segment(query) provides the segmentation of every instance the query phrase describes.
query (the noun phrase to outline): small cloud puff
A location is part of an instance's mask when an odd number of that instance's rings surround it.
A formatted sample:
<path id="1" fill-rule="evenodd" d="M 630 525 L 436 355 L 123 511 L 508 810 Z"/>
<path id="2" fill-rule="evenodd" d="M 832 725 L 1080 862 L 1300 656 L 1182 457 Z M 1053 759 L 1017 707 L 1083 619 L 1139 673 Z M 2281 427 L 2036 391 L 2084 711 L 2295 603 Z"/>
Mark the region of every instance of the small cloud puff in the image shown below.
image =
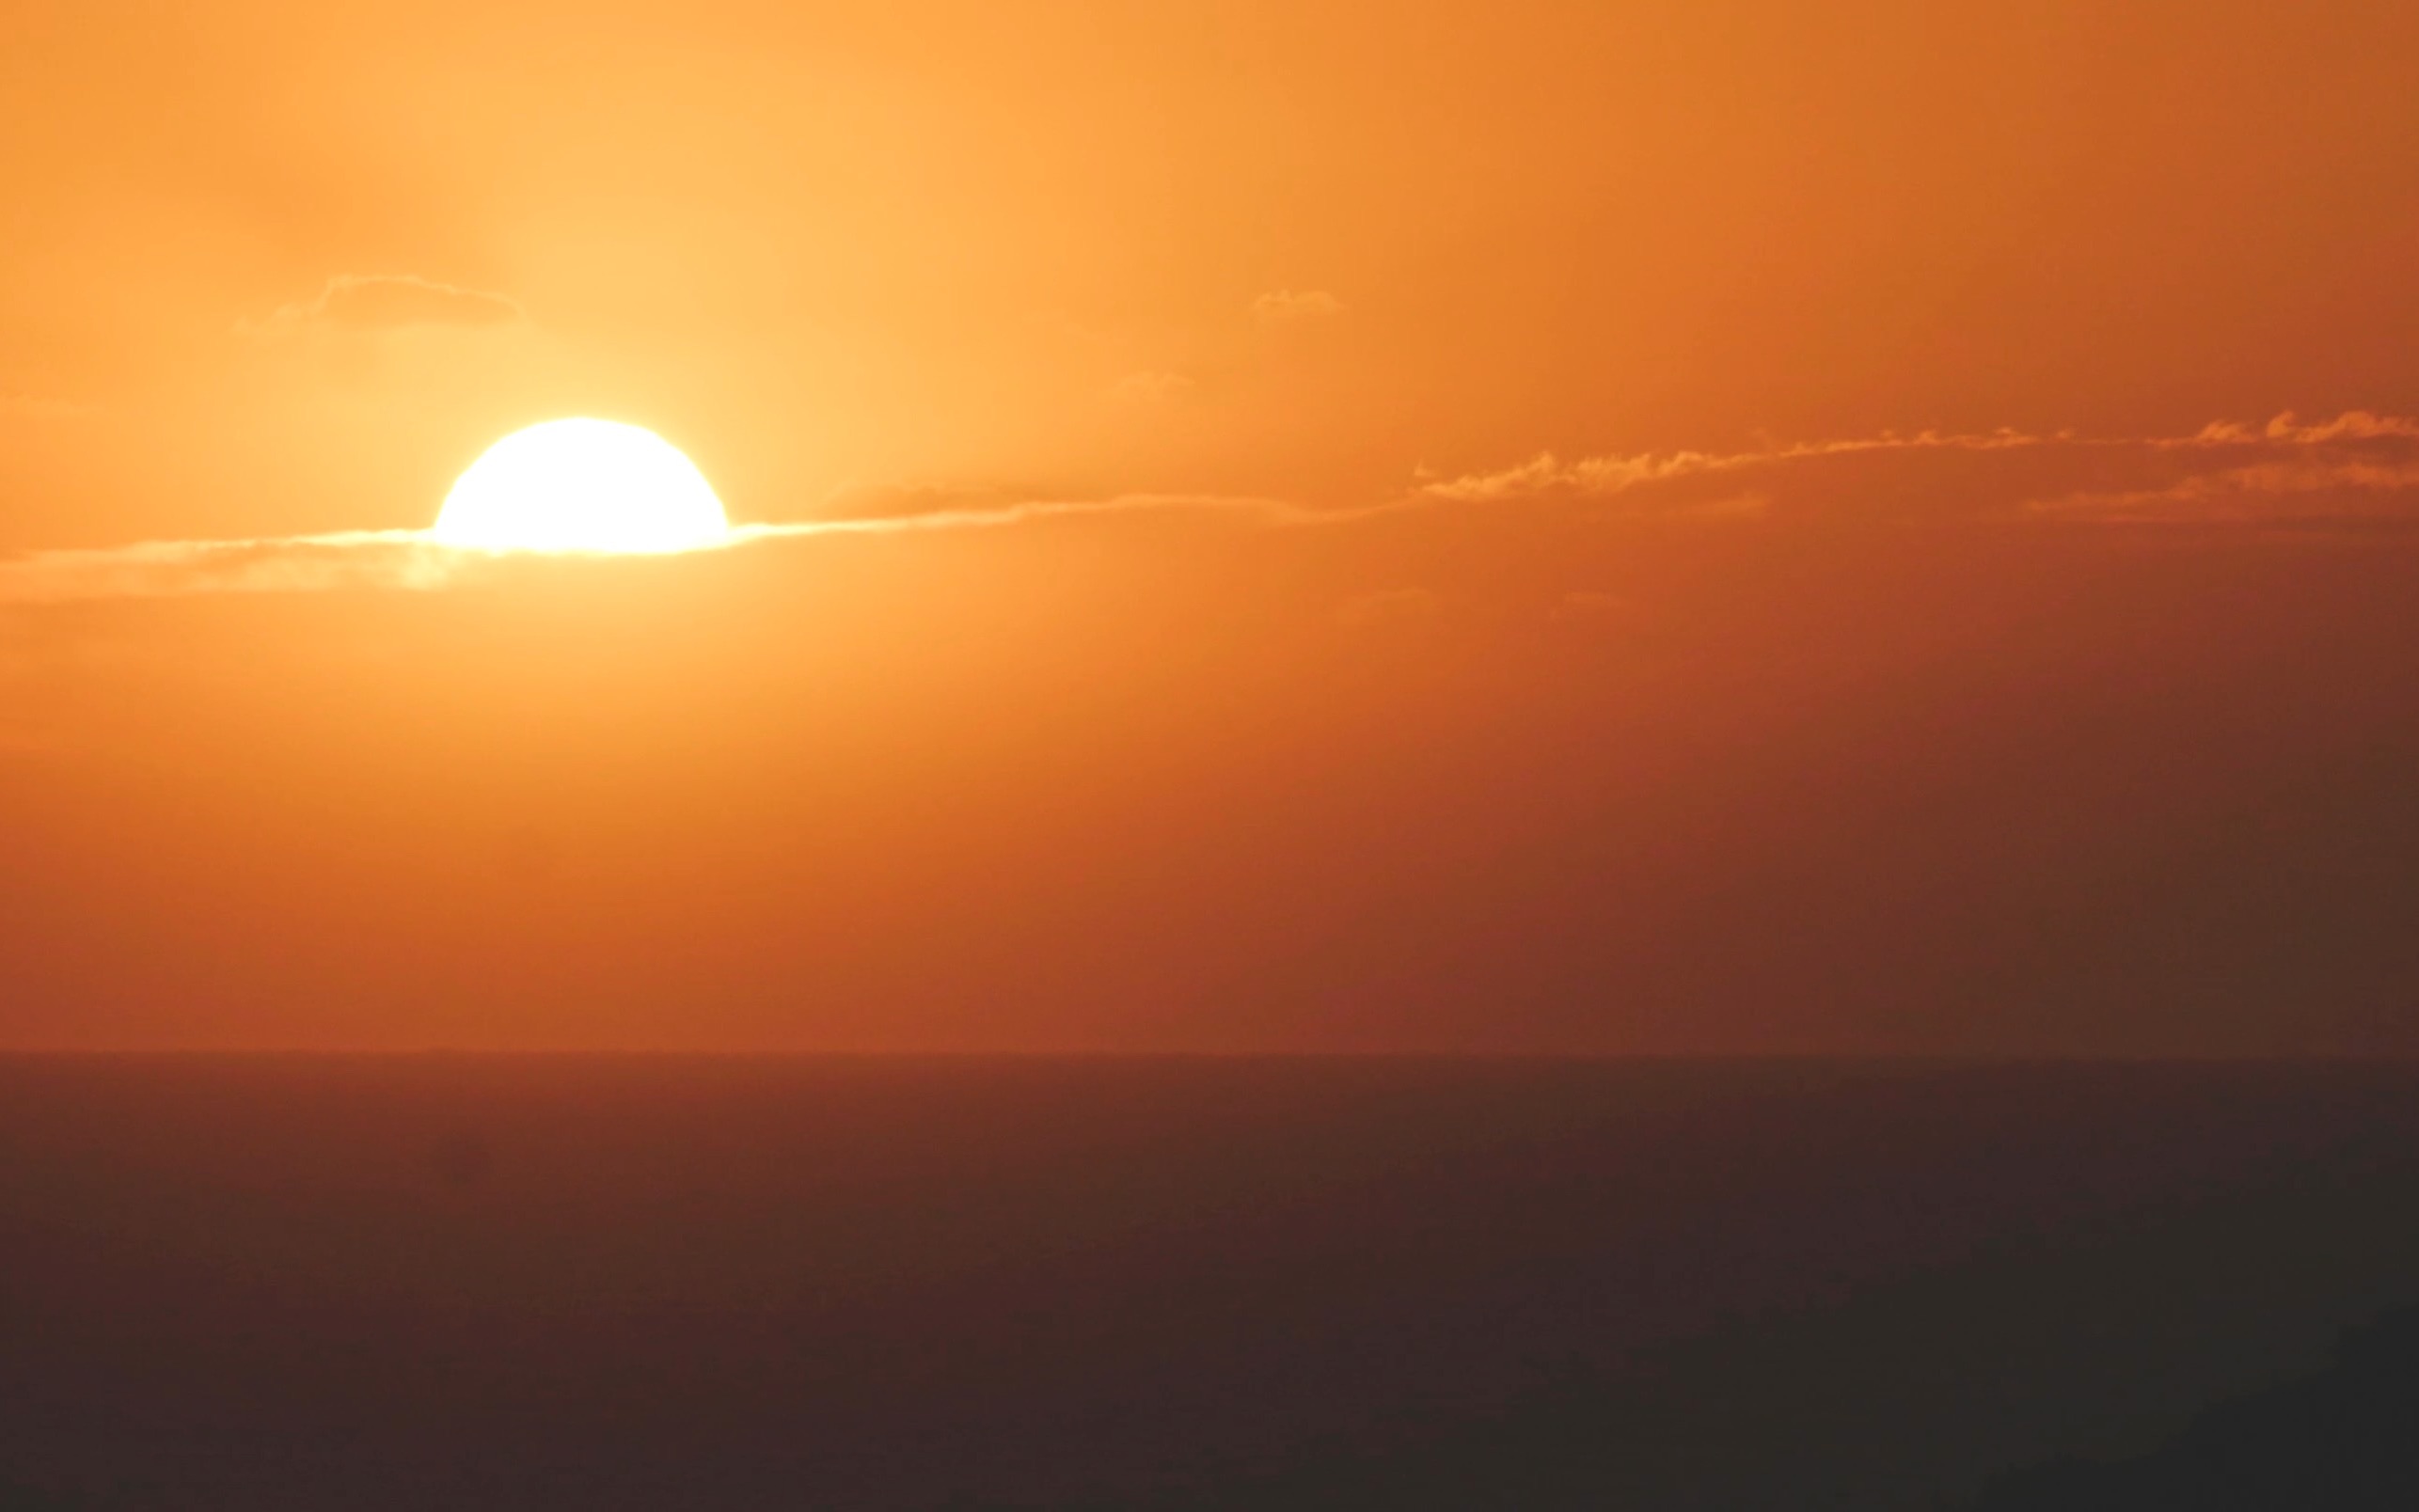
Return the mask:
<path id="1" fill-rule="evenodd" d="M 96 413 L 93 406 L 77 403 L 50 396 L 31 393 L 0 392 L 0 417 L 28 420 L 56 420 L 76 418 Z"/>
<path id="2" fill-rule="evenodd" d="M 1432 591 L 1413 587 L 1373 592 L 1351 598 L 1338 606 L 1334 613 L 1337 622 L 1352 629 L 1427 619 L 1437 613 L 1442 602 Z"/>
<path id="3" fill-rule="evenodd" d="M 1331 292 L 1317 290 L 1299 291 L 1282 290 L 1259 295 L 1252 304 L 1254 318 L 1264 326 L 1279 326 L 1328 320 L 1343 314 L 1346 306 Z"/>
<path id="4" fill-rule="evenodd" d="M 1122 402 L 1147 405 L 1167 403 L 1181 399 L 1192 392 L 1195 386 L 1193 380 L 1184 374 L 1172 371 L 1144 370 L 1127 374 L 1110 386 L 1111 398 Z"/>
<path id="5" fill-rule="evenodd" d="M 313 300 L 286 305 L 260 323 L 246 323 L 238 329 L 257 339 L 268 339 L 307 330 L 372 333 L 421 326 L 449 326 L 478 329 L 519 324 L 528 319 L 520 303 L 503 294 L 463 288 L 409 275 L 344 275 L 334 276 Z"/>
<path id="6" fill-rule="evenodd" d="M 1620 595 L 1597 591 L 1573 591 L 1565 593 L 1549 612 L 1550 618 L 1566 622 L 1601 622 L 1621 615 L 1629 609 L 1630 603 Z"/>

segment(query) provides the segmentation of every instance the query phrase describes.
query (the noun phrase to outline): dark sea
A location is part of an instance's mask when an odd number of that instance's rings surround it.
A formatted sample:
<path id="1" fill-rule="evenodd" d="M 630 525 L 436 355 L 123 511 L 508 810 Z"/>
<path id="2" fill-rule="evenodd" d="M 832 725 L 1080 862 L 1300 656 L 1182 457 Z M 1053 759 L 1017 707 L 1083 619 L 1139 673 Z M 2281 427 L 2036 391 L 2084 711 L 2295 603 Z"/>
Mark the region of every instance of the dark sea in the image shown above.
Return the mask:
<path id="1" fill-rule="evenodd" d="M 578 1509 L 1384 1506 L 1953 1507 L 2012 1468 L 2150 1451 L 2211 1405 L 2323 1370 L 2340 1334 L 2419 1300 L 2419 1067 L 2399 1064 L 1227 1059 L 509 1058 L 431 1056 L 0 1059 L 0 1509 Z"/>

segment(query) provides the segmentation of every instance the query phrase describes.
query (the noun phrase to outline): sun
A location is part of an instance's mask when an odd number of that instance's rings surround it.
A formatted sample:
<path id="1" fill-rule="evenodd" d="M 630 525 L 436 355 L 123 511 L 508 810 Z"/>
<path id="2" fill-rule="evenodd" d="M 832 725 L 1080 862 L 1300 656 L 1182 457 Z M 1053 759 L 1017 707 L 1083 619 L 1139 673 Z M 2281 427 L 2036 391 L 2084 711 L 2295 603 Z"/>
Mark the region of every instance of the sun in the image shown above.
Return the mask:
<path id="1" fill-rule="evenodd" d="M 644 428 L 593 418 L 563 418 L 529 427 L 498 441 L 461 475 L 448 495 L 430 535 L 440 544 L 488 551 L 616 554 L 671 553 L 711 547 L 726 541 L 730 528 L 721 504 L 703 474 L 680 450 Z"/>

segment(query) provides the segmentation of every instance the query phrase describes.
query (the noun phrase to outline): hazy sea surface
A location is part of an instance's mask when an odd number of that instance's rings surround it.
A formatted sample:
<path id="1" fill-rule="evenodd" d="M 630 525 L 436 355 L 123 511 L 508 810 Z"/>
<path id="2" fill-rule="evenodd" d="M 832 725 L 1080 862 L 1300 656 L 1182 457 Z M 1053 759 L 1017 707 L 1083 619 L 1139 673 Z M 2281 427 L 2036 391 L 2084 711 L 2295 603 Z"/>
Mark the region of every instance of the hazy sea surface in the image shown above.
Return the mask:
<path id="1" fill-rule="evenodd" d="M 1372 1459 L 1497 1418 L 1577 1374 L 1618 1401 L 1623 1496 L 1638 1507 L 1928 1506 L 2010 1463 L 2150 1441 L 2206 1401 L 2312 1367 L 2341 1328 L 2419 1298 L 2419 1067 L 2399 1064 L 465 1057 L 0 1058 L 0 1491 L 77 1507 L 571 1509 L 1115 1504 L 1156 1492 L 1243 1505 L 1241 1488 L 1318 1455 Z"/>

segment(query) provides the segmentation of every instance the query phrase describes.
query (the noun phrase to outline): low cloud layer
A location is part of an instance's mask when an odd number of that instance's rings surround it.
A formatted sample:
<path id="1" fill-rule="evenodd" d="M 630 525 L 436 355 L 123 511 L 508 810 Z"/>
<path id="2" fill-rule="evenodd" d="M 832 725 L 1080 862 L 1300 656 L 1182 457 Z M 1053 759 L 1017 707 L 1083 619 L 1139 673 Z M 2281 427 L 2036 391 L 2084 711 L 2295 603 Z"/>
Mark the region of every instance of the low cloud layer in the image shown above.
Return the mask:
<path id="1" fill-rule="evenodd" d="M 1495 472 L 1421 480 L 1399 497 L 1356 507 L 1318 508 L 1259 496 L 1134 493 L 1086 499 L 1020 498 L 996 490 L 896 487 L 844 490 L 824 519 L 735 527 L 718 549 L 814 537 L 1004 528 L 1050 520 L 1187 512 L 1218 514 L 1270 527 L 1340 526 L 1422 510 L 1542 508 L 1601 520 L 1699 521 L 1741 526 L 1789 518 L 1993 520 L 2033 523 L 2376 528 L 2419 524 L 2419 420 L 2357 411 L 2315 423 L 2282 415 L 2262 427 L 2219 421 L 2187 435 L 2111 439 L 2012 432 L 1893 434 L 1789 444 L 1727 453 L 1684 450 L 1561 460 L 1549 453 Z M 155 542 L 114 548 L 38 552 L 0 565 L 0 605 L 196 594 L 444 589 L 495 559 L 437 544 L 424 532 L 403 529 L 224 541 Z"/>

